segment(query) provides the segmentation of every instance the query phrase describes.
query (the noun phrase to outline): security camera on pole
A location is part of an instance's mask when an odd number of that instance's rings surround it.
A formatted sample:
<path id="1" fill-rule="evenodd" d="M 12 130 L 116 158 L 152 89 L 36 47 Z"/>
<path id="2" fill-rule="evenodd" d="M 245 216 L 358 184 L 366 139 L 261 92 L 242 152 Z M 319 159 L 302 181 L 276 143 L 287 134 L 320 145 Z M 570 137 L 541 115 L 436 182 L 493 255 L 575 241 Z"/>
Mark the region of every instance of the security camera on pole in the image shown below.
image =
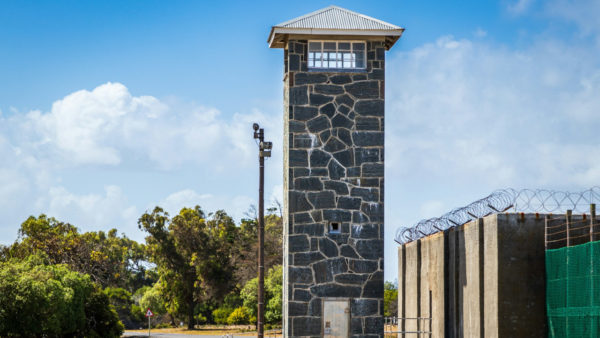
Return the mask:
<path id="1" fill-rule="evenodd" d="M 264 157 L 271 157 L 272 142 L 264 142 L 264 129 L 259 127 L 257 123 L 253 123 L 254 134 L 254 139 L 259 140 L 259 181 L 258 232 L 259 247 L 258 250 L 258 294 L 257 301 L 258 305 L 257 318 L 257 334 L 258 338 L 264 338 Z"/>

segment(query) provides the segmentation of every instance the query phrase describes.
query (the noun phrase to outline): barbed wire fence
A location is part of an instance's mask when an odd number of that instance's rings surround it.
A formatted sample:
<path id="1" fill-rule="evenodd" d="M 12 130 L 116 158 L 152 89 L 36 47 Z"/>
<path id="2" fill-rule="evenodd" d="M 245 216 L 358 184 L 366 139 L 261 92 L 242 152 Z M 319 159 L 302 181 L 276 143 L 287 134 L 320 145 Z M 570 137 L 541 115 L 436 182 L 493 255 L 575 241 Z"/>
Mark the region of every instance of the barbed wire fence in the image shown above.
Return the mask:
<path id="1" fill-rule="evenodd" d="M 397 230 L 395 236 L 395 241 L 400 244 L 404 244 L 441 231 L 467 223 L 471 221 L 494 213 L 509 212 L 546 213 L 561 213 L 570 210 L 576 213 L 583 213 L 589 209 L 589 204 L 600 202 L 600 187 L 596 186 L 582 192 L 569 192 L 540 189 L 535 190 L 531 189 L 516 190 L 512 188 L 497 190 L 491 194 L 464 207 L 454 209 L 439 217 L 422 220 L 411 227 L 402 227 Z"/>

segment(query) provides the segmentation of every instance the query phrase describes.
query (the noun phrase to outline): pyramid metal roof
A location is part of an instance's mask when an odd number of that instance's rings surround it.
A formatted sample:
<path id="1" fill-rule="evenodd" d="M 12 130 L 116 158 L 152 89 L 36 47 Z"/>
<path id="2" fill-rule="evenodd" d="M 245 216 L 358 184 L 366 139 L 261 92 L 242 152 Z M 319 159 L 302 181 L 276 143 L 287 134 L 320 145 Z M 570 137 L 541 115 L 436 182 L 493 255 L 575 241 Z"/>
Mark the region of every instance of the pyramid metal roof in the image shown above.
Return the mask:
<path id="1" fill-rule="evenodd" d="M 284 42 L 290 34 L 301 35 L 318 35 L 327 36 L 334 35 L 357 36 L 386 36 L 386 47 L 389 49 L 397 40 L 401 36 L 404 29 L 398 26 L 352 11 L 336 6 L 330 6 L 285 22 L 272 27 L 268 41 L 271 48 L 283 48 Z"/>

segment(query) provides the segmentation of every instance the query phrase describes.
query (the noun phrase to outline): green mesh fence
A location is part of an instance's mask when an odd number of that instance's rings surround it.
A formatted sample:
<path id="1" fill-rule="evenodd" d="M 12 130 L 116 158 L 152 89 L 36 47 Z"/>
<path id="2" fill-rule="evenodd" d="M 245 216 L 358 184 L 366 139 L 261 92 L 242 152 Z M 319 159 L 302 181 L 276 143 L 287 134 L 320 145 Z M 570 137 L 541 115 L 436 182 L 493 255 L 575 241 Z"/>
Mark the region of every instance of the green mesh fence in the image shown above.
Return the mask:
<path id="1" fill-rule="evenodd" d="M 549 332 L 549 337 L 600 337 L 600 241 L 596 241 L 574 246 L 548 250 L 545 255 L 546 263 L 547 285 L 546 297 Z"/>

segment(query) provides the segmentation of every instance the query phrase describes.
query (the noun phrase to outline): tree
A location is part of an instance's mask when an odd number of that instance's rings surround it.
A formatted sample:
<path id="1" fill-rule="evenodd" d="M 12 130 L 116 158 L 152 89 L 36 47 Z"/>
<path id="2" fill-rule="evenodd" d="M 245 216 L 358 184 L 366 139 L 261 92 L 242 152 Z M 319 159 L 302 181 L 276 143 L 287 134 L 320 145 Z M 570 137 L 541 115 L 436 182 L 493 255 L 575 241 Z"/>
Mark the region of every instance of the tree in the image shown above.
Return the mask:
<path id="1" fill-rule="evenodd" d="M 42 214 L 38 217 L 31 216 L 23 222 L 19 231 L 19 239 L 11 246 L 4 249 L 0 257 L 4 260 L 13 257 L 23 259 L 32 254 L 43 253 L 48 259 L 51 264 L 67 264 L 70 269 L 87 274 L 97 283 L 104 287 L 122 287 L 131 292 L 145 284 L 151 284 L 152 281 L 146 279 L 146 270 L 143 263 L 147 260 L 144 246 L 124 236 L 117 236 L 117 230 L 113 229 L 106 233 L 102 231 L 96 232 L 88 232 L 80 234 L 75 226 Z"/>
<path id="2" fill-rule="evenodd" d="M 384 284 L 384 317 L 397 317 L 398 297 L 398 289 L 396 284 L 386 281 Z"/>
<path id="3" fill-rule="evenodd" d="M 236 241 L 237 245 L 235 249 L 233 264 L 236 266 L 235 277 L 240 285 L 244 285 L 251 279 L 256 277 L 258 273 L 257 261 L 258 245 L 257 228 L 258 224 L 256 219 L 242 219 L 238 232 Z M 277 209 L 271 208 L 267 210 L 268 214 L 265 217 L 265 229 L 264 233 L 265 237 L 264 253 L 265 261 L 265 269 L 267 270 L 276 265 L 282 264 L 282 234 L 283 230 L 281 217 L 277 215 Z"/>
<path id="4" fill-rule="evenodd" d="M 153 260 L 157 264 L 162 285 L 163 295 L 167 302 L 166 306 L 169 313 L 183 316 L 187 319 L 188 328 L 192 329 L 194 325 L 194 309 L 198 301 L 213 298 L 221 299 L 233 286 L 233 267 L 230 261 L 231 251 L 235 242 L 236 227 L 232 219 L 224 211 L 218 211 L 207 220 L 205 214 L 198 205 L 194 208 L 183 208 L 178 215 L 170 219 L 168 214 L 159 207 L 155 208 L 152 213 L 146 213 L 139 218 L 138 226 L 149 234 L 146 241 Z"/>
<path id="5" fill-rule="evenodd" d="M 123 326 L 120 322 L 114 309 L 110 304 L 107 296 L 91 281 L 90 277 L 71 270 L 64 264 L 48 265 L 49 258 L 42 256 L 33 255 L 22 261 L 14 259 L 0 263 L 0 336 L 75 336 L 98 337 L 120 337 L 123 331 Z"/>
<path id="6" fill-rule="evenodd" d="M 265 279 L 265 299 L 266 305 L 265 318 L 266 322 L 272 324 L 280 322 L 282 317 L 282 289 L 283 269 L 281 265 L 276 265 L 269 270 Z M 247 282 L 240 294 L 243 300 L 243 306 L 249 310 L 251 315 L 255 317 L 257 313 L 257 297 L 258 279 L 254 278 Z"/>

